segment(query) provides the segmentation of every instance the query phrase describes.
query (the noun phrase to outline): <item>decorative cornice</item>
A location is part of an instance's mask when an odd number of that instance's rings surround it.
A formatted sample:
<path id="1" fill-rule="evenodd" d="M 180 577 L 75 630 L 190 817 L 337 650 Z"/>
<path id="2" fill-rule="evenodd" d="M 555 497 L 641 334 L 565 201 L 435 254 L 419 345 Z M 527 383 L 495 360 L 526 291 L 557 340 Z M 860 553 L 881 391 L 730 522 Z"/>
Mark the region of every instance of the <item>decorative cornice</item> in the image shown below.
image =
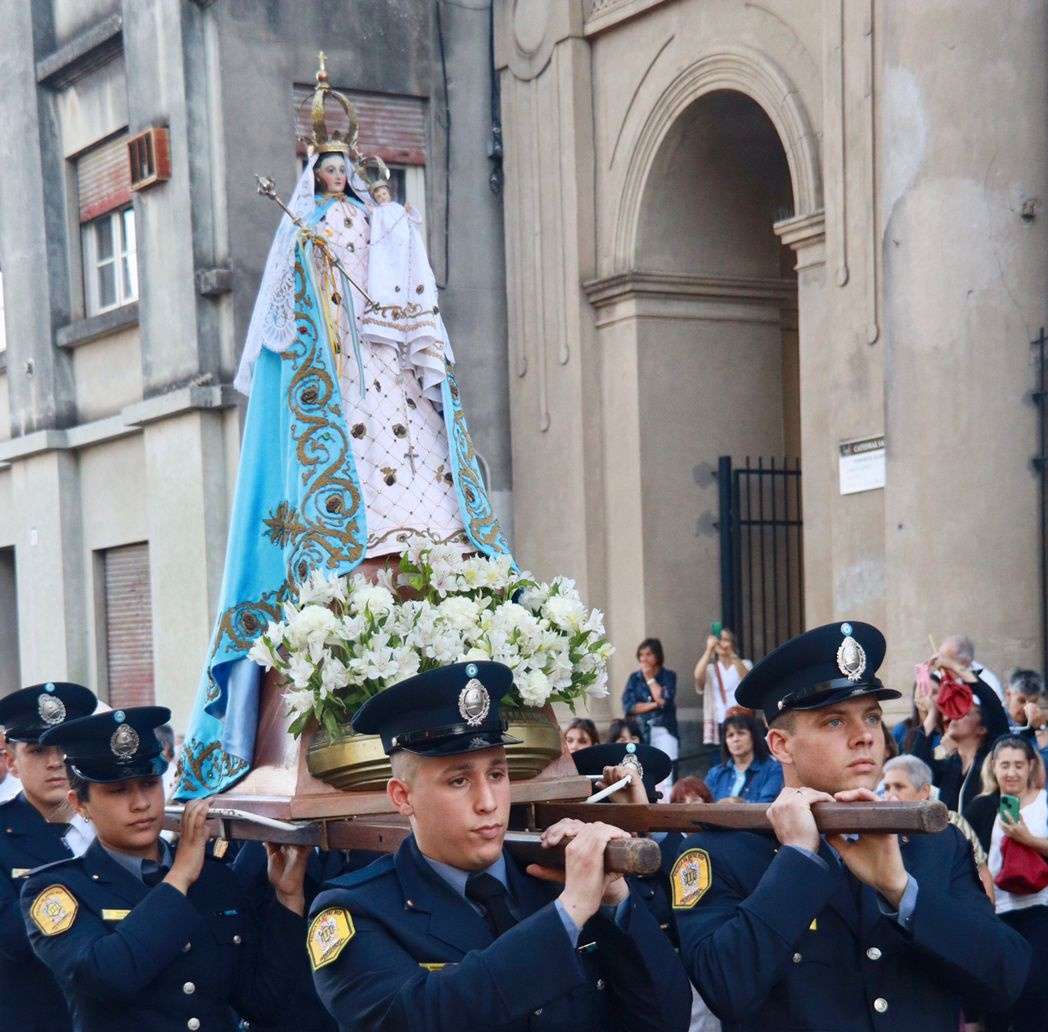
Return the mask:
<path id="1" fill-rule="evenodd" d="M 594 308 L 606 307 L 628 299 L 641 297 L 662 300 L 692 299 L 778 305 L 796 304 L 796 282 L 790 279 L 755 277 L 726 277 L 685 275 L 654 271 L 631 271 L 585 282 L 581 286 Z"/>
<path id="2" fill-rule="evenodd" d="M 595 0 L 586 18 L 584 32 L 587 37 L 593 37 L 642 13 L 668 1 L 666 0 Z"/>

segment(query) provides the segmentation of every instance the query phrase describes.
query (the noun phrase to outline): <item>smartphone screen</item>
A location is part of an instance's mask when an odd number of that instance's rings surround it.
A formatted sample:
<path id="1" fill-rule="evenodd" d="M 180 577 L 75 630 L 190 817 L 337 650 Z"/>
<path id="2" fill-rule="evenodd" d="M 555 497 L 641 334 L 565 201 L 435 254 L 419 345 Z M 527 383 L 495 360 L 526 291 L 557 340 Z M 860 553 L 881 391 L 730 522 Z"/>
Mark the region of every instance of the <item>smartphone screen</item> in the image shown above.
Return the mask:
<path id="1" fill-rule="evenodd" d="M 1017 823 L 1020 819 L 1020 799 L 1014 795 L 1002 794 L 1000 799 L 999 810 L 1002 820 L 1006 820 L 1011 823 Z"/>

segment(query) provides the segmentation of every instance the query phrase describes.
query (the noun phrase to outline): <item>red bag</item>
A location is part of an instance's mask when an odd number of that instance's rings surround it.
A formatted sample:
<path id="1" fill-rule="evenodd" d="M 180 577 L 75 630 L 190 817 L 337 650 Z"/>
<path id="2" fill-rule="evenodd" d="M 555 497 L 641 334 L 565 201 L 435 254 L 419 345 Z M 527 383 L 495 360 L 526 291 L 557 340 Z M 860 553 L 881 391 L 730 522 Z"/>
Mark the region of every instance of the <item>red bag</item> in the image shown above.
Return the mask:
<path id="1" fill-rule="evenodd" d="M 971 709 L 973 704 L 973 693 L 971 685 L 961 680 L 948 669 L 942 669 L 939 695 L 937 701 L 937 706 L 945 718 L 952 720 L 963 718 Z"/>
<path id="2" fill-rule="evenodd" d="M 1001 845 L 1002 867 L 994 879 L 995 885 L 1003 890 L 1016 895 L 1025 895 L 1037 893 L 1048 886 L 1048 861 L 1034 849 L 1010 838 L 1005 837 Z"/>

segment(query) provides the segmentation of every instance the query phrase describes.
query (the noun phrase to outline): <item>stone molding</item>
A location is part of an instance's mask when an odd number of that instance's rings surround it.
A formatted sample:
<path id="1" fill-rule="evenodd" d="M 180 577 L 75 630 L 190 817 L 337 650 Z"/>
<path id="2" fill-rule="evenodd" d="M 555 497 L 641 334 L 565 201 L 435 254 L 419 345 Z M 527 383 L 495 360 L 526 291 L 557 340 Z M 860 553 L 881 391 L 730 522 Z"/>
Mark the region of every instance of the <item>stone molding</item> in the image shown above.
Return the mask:
<path id="1" fill-rule="evenodd" d="M 71 349 L 106 337 L 139 324 L 139 304 L 135 301 L 95 316 L 75 321 L 59 328 L 56 332 L 55 343 L 59 348 Z"/>
<path id="2" fill-rule="evenodd" d="M 800 270 L 825 263 L 825 243 L 826 237 L 825 212 L 821 210 L 809 215 L 804 215 L 782 220 L 774 224 L 773 229 L 783 244 L 792 248 L 798 257 L 795 269 Z"/>
<path id="3" fill-rule="evenodd" d="M 759 277 L 727 277 L 686 275 L 654 271 L 631 271 L 585 282 L 581 286 L 595 310 L 595 324 L 600 329 L 628 319 L 647 318 L 695 319 L 769 323 L 779 322 L 783 311 L 795 310 L 797 306 L 797 285 L 795 280 Z"/>
<path id="4" fill-rule="evenodd" d="M 818 141 L 798 91 L 782 70 L 767 54 L 754 48 L 739 46 L 704 55 L 688 66 L 668 85 L 654 106 L 631 148 L 632 158 L 626 176 L 619 208 L 621 215 L 616 227 L 613 249 L 613 268 L 629 268 L 635 257 L 642 200 L 651 164 L 660 146 L 673 125 L 689 106 L 704 95 L 719 90 L 733 90 L 743 93 L 760 105 L 774 125 L 786 153 L 798 214 L 808 215 L 822 210 L 822 179 Z"/>
<path id="5" fill-rule="evenodd" d="M 650 9 L 666 2 L 666 0 L 594 0 L 585 22 L 585 34 L 587 38 L 595 36 Z"/>
<path id="6" fill-rule="evenodd" d="M 555 47 L 562 40 L 583 35 L 583 6 L 581 0 L 501 0 L 496 7 L 497 26 L 495 63 L 497 68 L 508 68 L 519 81 L 530 81 L 541 75 L 549 64 Z"/>
<path id="7" fill-rule="evenodd" d="M 216 385 L 196 386 L 192 385 L 129 405 L 115 415 L 64 429 L 50 429 L 38 431 L 0 443 L 0 471 L 14 462 L 47 452 L 76 450 L 139 433 L 149 424 L 193 411 L 222 409 L 235 406 L 238 396 L 231 385 Z"/>

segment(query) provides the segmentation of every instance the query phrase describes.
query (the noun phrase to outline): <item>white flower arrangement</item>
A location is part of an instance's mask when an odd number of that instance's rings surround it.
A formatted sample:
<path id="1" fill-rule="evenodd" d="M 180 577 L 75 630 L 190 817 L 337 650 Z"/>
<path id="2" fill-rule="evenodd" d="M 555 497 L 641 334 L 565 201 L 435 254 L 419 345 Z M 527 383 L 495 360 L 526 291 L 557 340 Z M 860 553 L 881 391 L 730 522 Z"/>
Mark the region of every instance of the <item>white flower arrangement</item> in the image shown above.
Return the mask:
<path id="1" fill-rule="evenodd" d="M 334 736 L 365 700 L 393 684 L 424 671 L 459 661 L 495 660 L 512 668 L 514 688 L 503 704 L 538 708 L 549 702 L 574 703 L 585 696 L 607 696 L 607 663 L 614 650 L 606 638 L 602 612 L 585 608 L 572 580 L 560 577 L 545 585 L 528 573 L 515 570 L 509 556 L 464 558 L 456 549 L 415 538 L 409 541 L 400 559 L 399 574 L 387 568 L 373 583 L 359 573 L 343 581 L 314 570 L 299 589 L 296 603 L 285 602 L 283 621 L 271 622 L 249 651 L 249 658 L 267 670 L 276 668 L 289 684 L 284 696 L 292 717 L 291 732 L 299 736 L 313 717 Z"/>

